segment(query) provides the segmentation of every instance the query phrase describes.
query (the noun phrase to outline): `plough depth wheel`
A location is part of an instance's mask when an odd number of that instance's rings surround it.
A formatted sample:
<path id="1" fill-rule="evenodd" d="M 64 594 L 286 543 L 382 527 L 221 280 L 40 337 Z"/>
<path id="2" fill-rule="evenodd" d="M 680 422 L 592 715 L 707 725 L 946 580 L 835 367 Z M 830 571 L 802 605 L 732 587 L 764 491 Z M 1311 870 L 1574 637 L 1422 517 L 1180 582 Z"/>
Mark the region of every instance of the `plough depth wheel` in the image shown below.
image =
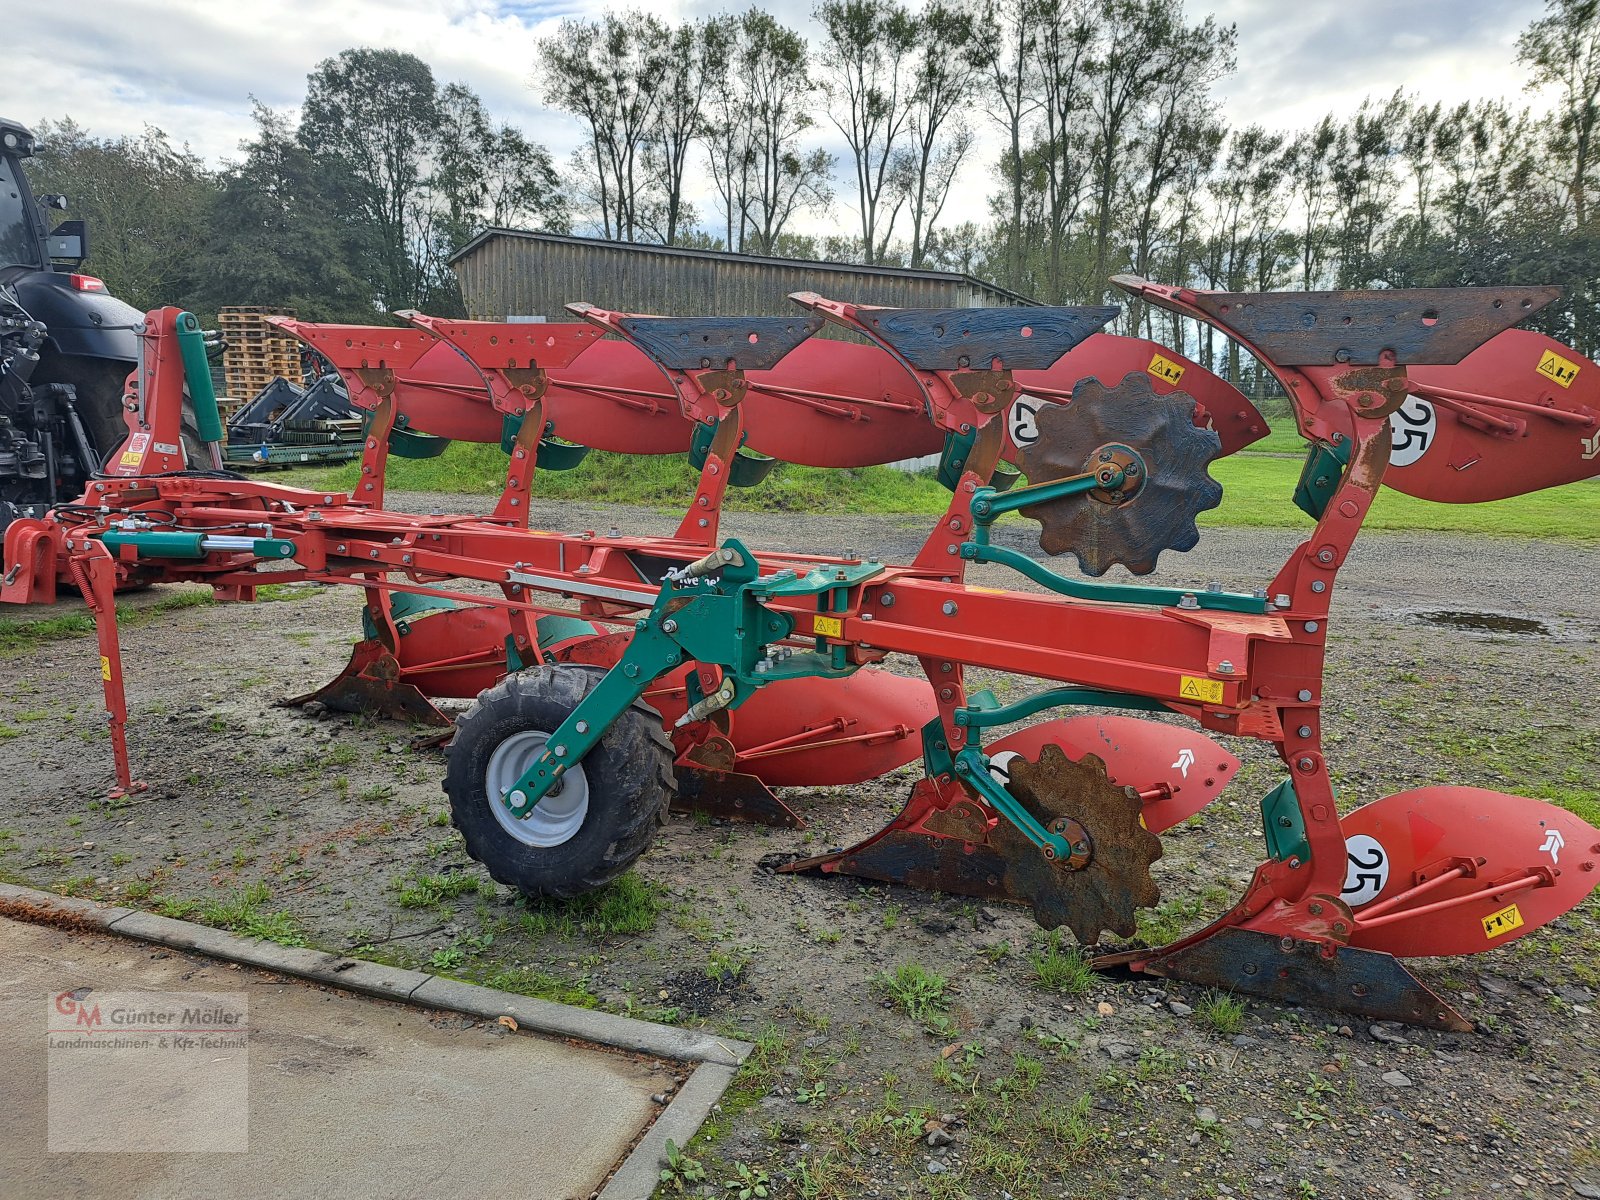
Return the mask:
<path id="1" fill-rule="evenodd" d="M 562 663 L 514 674 L 483 694 L 457 722 L 455 735 L 447 749 L 446 793 L 469 854 L 497 880 L 531 896 L 570 898 L 603 886 L 626 870 L 648 846 L 676 791 L 671 743 L 664 734 L 659 714 L 642 703 L 630 706 L 579 764 L 564 774 L 560 787 L 522 816 L 514 813 L 509 792 L 528 764 L 545 750 L 548 737 L 607 673 L 600 667 Z"/>

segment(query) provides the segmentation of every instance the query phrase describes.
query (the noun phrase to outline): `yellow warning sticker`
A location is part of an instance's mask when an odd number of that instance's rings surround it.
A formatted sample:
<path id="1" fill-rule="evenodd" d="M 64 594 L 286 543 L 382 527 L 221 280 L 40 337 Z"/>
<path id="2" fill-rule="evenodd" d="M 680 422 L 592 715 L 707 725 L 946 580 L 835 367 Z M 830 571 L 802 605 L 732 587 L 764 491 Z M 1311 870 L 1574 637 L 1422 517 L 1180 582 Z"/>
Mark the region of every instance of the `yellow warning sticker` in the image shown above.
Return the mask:
<path id="1" fill-rule="evenodd" d="M 118 465 L 126 467 L 136 467 L 141 463 L 145 452 L 129 450 L 121 454 Z"/>
<path id="2" fill-rule="evenodd" d="M 1179 383 L 1185 372 L 1186 368 L 1156 352 L 1152 358 L 1147 368 L 1149 374 L 1173 385 Z"/>
<path id="3" fill-rule="evenodd" d="M 1224 689 L 1221 681 L 1183 675 L 1180 684 L 1180 696 L 1185 699 L 1215 704 L 1223 701 Z"/>
<path id="4" fill-rule="evenodd" d="M 100 658 L 100 664 L 102 679 L 108 682 L 111 678 L 111 668 L 108 656 L 102 655 Z"/>
<path id="5" fill-rule="evenodd" d="M 816 635 L 836 638 L 841 636 L 843 627 L 842 620 L 835 618 L 818 615 L 813 619 L 813 628 Z"/>
<path id="6" fill-rule="evenodd" d="M 1524 920 L 1517 905 L 1514 903 L 1483 918 L 1482 923 L 1486 939 L 1492 940 L 1524 926 Z"/>
<path id="7" fill-rule="evenodd" d="M 1565 389 L 1570 388 L 1579 373 L 1580 367 L 1578 363 L 1566 358 L 1552 350 L 1545 350 L 1537 366 L 1537 372 Z"/>

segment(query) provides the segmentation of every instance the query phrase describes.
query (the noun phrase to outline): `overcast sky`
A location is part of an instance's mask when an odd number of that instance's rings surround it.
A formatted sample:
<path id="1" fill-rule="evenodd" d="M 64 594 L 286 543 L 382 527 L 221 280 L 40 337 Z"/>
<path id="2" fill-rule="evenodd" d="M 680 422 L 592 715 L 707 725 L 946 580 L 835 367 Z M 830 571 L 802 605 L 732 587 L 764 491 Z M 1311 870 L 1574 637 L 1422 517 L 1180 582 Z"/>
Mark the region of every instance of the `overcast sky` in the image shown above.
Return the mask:
<path id="1" fill-rule="evenodd" d="M 316 62 L 353 45 L 385 46 L 412 52 L 428 62 L 441 82 L 464 80 L 480 94 L 495 117 L 519 126 L 563 161 L 579 138 L 576 122 L 542 107 L 528 84 L 537 41 L 563 17 L 590 15 L 614 6 L 591 0 L 548 3 L 512 0 L 79 0 L 49 5 L 28 0 L 0 0 L 8 57 L 0 78 L 0 114 L 29 123 L 68 114 L 99 136 L 135 132 L 152 123 L 214 163 L 236 155 L 238 142 L 250 133 L 250 96 L 276 108 L 293 107 L 303 98 L 306 74 Z M 1188 0 L 1192 21 L 1209 11 L 1238 26 L 1240 69 L 1217 90 L 1231 123 L 1297 129 L 1330 112 L 1349 112 L 1366 94 L 1387 95 L 1398 87 L 1450 103 L 1490 96 L 1524 99 L 1515 56 L 1515 38 L 1544 8 L 1537 0 Z M 946 218 L 984 220 L 995 145 L 991 135 L 965 170 Z M 671 19 L 742 8 L 743 4 L 697 0 L 650 0 L 649 10 Z M 782 20 L 811 33 L 811 0 L 786 0 L 766 7 Z M 844 194 L 827 222 L 806 227 L 854 229 L 853 197 Z M 704 199 L 701 217 L 715 219 Z"/>

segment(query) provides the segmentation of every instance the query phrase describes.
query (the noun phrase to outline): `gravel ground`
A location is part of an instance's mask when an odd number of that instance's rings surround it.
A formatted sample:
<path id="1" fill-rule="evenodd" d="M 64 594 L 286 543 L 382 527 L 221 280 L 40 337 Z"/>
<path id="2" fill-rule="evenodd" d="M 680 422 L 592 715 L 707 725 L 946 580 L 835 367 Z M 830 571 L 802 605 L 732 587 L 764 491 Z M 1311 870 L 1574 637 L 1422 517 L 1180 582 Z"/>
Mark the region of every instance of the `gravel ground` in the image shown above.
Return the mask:
<path id="1" fill-rule="evenodd" d="M 279 603 L 175 608 L 125 631 L 135 766 L 151 790 L 115 805 L 100 799 L 111 774 L 90 638 L 51 642 L 0 662 L 0 771 L 13 781 L 0 813 L 0 874 L 34 885 L 99 896 L 533 992 L 748 1035 L 761 1047 L 695 1151 L 707 1175 L 684 1192 L 727 1195 L 724 1182 L 765 1172 L 773 1194 L 824 1197 L 1600 1197 L 1600 1131 L 1591 1100 L 1600 1077 L 1593 1011 L 1600 979 L 1600 905 L 1595 900 L 1521 942 L 1470 958 L 1414 962 L 1417 972 L 1480 1025 L 1468 1036 L 1370 1025 L 1320 1011 L 1222 999 L 1181 983 L 1082 977 L 1020 911 L 860 881 L 773 876 L 761 861 L 847 843 L 880 826 L 902 803 L 908 772 L 865 787 L 786 794 L 812 823 L 805 833 L 672 820 L 626 886 L 601 904 L 530 909 L 469 862 L 444 818 L 438 753 L 414 749 L 406 726 L 310 716 L 271 703 L 327 680 L 358 633 L 358 589 L 304 587 Z M 1363 537 L 1341 577 L 1330 628 L 1326 744 L 1342 799 L 1349 807 L 1424 783 L 1462 783 L 1594 805 L 1599 751 L 1600 550 L 1592 545 L 1374 534 Z M 1155 873 L 1165 898 L 1142 927 L 1150 939 L 1191 928 L 1230 903 L 1261 854 L 1257 799 L 1282 777 L 1260 745 L 1242 743 L 1240 779 L 1198 819 L 1170 833 Z M 923 519 L 730 514 L 724 530 L 762 548 L 858 552 L 908 562 L 929 523 Z M 1247 588 L 1266 581 L 1298 539 L 1289 531 L 1211 530 L 1190 556 L 1167 555 L 1154 581 Z M 571 507 L 536 514 L 535 525 L 668 534 L 676 516 L 641 510 Z M 1440 625 L 1426 615 L 1461 611 L 1526 617 L 1545 631 L 1509 634 Z M 911 1016 L 881 980 L 899 968 L 923 984 L 924 1009 Z M 1002 524 L 996 541 L 1030 549 L 1032 524 Z M 461 507 L 446 496 L 394 497 L 417 509 Z M 988 568 L 973 582 L 1014 585 L 1015 578 Z"/>

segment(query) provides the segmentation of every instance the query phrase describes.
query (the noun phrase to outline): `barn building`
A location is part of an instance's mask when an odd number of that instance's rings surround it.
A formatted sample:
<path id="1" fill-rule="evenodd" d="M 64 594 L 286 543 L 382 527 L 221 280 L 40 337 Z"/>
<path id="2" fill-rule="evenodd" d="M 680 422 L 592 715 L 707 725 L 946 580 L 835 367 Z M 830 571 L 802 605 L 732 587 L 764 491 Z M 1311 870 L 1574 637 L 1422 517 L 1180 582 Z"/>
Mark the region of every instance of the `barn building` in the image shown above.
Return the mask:
<path id="1" fill-rule="evenodd" d="M 1031 299 L 966 274 L 931 270 L 865 266 L 757 256 L 495 228 L 481 234 L 449 260 L 459 279 L 469 316 L 498 321 L 513 317 L 571 320 L 563 305 L 583 300 L 602 308 L 674 316 L 786 314 L 796 311 L 786 296 L 795 291 L 813 291 L 835 300 L 895 307 L 949 308 L 1032 304 Z"/>

